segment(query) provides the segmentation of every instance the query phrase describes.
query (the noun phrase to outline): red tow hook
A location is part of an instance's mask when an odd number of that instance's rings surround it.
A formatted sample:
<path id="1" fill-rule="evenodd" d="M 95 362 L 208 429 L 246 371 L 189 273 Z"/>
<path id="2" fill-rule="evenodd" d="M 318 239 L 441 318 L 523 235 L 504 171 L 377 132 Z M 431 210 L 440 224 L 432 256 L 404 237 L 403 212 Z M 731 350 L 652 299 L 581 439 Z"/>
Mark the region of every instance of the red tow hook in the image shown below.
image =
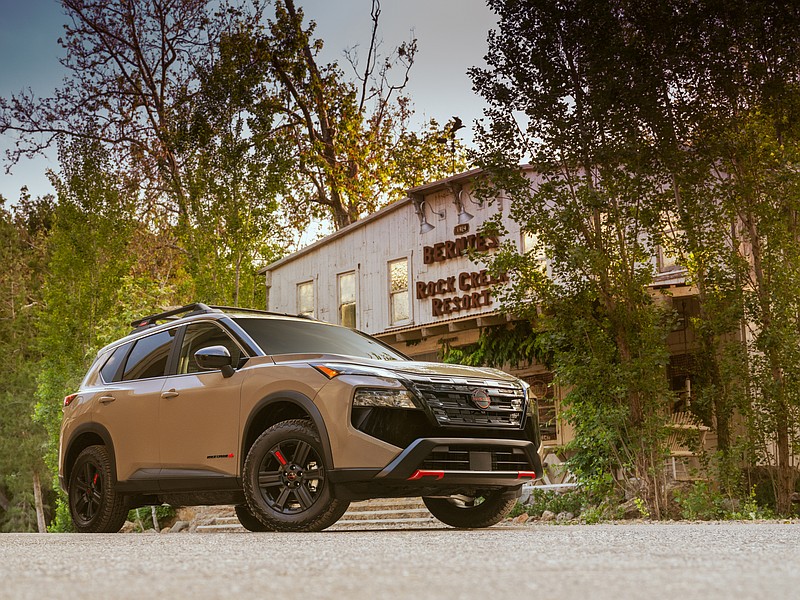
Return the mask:
<path id="1" fill-rule="evenodd" d="M 438 480 L 441 480 L 444 476 L 444 470 L 423 470 L 417 469 L 408 479 L 409 481 L 418 480 L 424 477 L 434 477 Z"/>

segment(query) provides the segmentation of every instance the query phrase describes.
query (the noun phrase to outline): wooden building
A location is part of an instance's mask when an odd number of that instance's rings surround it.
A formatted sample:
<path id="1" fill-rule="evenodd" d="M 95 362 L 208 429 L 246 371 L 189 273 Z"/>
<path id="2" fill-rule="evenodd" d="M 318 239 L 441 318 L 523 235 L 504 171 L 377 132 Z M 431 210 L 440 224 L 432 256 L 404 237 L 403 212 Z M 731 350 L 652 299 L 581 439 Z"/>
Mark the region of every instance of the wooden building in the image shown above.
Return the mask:
<path id="1" fill-rule="evenodd" d="M 503 241 L 513 241 L 523 252 L 532 249 L 533 241 L 509 215 L 509 199 L 500 197 L 491 202 L 480 202 L 472 189 L 477 169 L 408 190 L 408 196 L 264 268 L 268 311 L 307 315 L 323 321 L 354 327 L 374 336 L 416 360 L 437 361 L 442 344 L 458 347 L 476 342 L 484 326 L 502 323 L 507 320 L 492 292 L 493 280 L 482 265 L 472 262 L 465 251 L 468 247 L 491 252 L 501 240 L 480 236 L 481 224 L 498 215 L 508 233 Z M 695 290 L 685 284 L 683 271 L 664 256 L 652 257 L 659 273 L 653 288 L 663 302 L 671 302 L 685 316 L 669 341 L 674 358 L 669 374 L 674 389 L 681 391 L 690 388 L 690 352 L 695 343 L 687 321 L 696 307 Z M 552 374 L 536 363 L 521 369 L 505 368 L 531 384 L 538 399 L 545 462 L 552 465 L 551 479 L 557 482 L 558 456 L 547 451 L 564 443 L 572 437 L 569 425 L 557 419 L 562 392 L 554 387 Z M 693 453 L 682 442 L 682 432 L 696 425 L 685 415 L 677 417 L 673 460 L 670 466 L 676 477 L 687 476 L 687 460 Z M 536 173 L 528 169 L 525 174 L 535 181 Z M 541 257 L 545 268 L 549 268 L 545 257 Z"/>

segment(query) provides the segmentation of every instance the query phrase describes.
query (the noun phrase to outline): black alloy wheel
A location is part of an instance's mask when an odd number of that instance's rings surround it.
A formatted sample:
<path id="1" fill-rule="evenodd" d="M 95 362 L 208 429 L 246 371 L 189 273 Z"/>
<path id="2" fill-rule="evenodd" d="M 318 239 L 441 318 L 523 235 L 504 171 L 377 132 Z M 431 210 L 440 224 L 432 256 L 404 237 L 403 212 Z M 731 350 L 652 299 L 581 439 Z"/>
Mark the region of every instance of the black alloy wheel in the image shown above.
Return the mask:
<path id="1" fill-rule="evenodd" d="M 125 521 L 128 511 L 123 497 L 114 490 L 110 455 L 105 446 L 96 445 L 85 448 L 78 456 L 71 470 L 68 487 L 69 506 L 73 522 L 78 532 L 85 533 L 115 533 L 121 528 Z"/>
<path id="2" fill-rule="evenodd" d="M 75 506 L 76 516 L 80 521 L 88 523 L 100 512 L 102 497 L 102 489 L 103 483 L 97 466 L 91 462 L 86 462 L 81 470 L 77 474 L 75 481 Z"/>
<path id="3" fill-rule="evenodd" d="M 325 482 L 325 472 L 320 468 L 321 458 L 308 442 L 298 439 L 290 439 L 274 445 L 263 458 L 259 467 L 258 482 L 260 492 L 267 505 L 276 512 L 288 515 L 308 510 L 318 499 Z"/>
<path id="4" fill-rule="evenodd" d="M 318 434 L 308 420 L 290 420 L 276 424 L 265 431 L 250 448 L 244 465 L 245 481 L 245 495 L 249 510 L 257 520 L 269 529 L 283 531 L 318 531 L 335 523 L 347 509 L 349 503 L 331 497 L 331 487 L 327 480 L 324 454 Z"/>

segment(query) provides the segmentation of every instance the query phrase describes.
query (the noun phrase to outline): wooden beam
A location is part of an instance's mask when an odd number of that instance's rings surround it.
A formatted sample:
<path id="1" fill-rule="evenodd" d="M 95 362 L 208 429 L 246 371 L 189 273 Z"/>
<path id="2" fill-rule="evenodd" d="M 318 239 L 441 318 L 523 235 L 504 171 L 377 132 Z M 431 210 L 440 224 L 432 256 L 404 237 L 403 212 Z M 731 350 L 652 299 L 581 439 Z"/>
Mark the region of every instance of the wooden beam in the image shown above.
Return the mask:
<path id="1" fill-rule="evenodd" d="M 479 327 L 483 327 L 502 324 L 507 322 L 506 315 L 489 315 L 491 316 L 478 317 L 477 322 Z"/>
<path id="2" fill-rule="evenodd" d="M 422 339 L 422 330 L 410 330 L 412 331 L 400 332 L 396 333 L 396 338 L 398 342 L 407 341 L 414 341 Z"/>
<path id="3" fill-rule="evenodd" d="M 422 328 L 422 337 L 433 337 L 450 331 L 447 324 L 441 324 L 437 325 L 433 325 L 427 326 Z"/>
<path id="4" fill-rule="evenodd" d="M 457 332 L 477 328 L 478 326 L 476 317 L 470 319 L 466 319 L 459 321 L 450 322 L 448 325 L 449 332 Z"/>

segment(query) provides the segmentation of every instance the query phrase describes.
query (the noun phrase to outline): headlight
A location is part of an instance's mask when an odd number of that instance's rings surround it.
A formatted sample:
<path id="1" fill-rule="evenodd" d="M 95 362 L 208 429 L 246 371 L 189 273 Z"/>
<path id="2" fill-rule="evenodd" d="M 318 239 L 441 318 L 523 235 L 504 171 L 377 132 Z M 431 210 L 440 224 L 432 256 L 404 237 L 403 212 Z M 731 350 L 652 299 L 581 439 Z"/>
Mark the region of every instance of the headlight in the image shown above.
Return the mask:
<path id="1" fill-rule="evenodd" d="M 342 375 L 362 375 L 379 377 L 393 379 L 399 379 L 398 375 L 389 370 L 380 368 L 342 363 L 320 363 L 311 365 L 317 370 L 329 379 Z"/>
<path id="2" fill-rule="evenodd" d="M 520 380 L 523 389 L 523 393 L 525 400 L 527 404 L 527 415 L 534 415 L 534 407 L 536 399 L 532 392 L 531 386 L 527 382 Z"/>
<path id="3" fill-rule="evenodd" d="M 356 390 L 353 402 L 353 407 L 381 407 L 398 408 L 415 409 L 418 407 L 414 404 L 412 394 L 407 390 L 379 389 L 374 389 L 360 388 Z"/>

